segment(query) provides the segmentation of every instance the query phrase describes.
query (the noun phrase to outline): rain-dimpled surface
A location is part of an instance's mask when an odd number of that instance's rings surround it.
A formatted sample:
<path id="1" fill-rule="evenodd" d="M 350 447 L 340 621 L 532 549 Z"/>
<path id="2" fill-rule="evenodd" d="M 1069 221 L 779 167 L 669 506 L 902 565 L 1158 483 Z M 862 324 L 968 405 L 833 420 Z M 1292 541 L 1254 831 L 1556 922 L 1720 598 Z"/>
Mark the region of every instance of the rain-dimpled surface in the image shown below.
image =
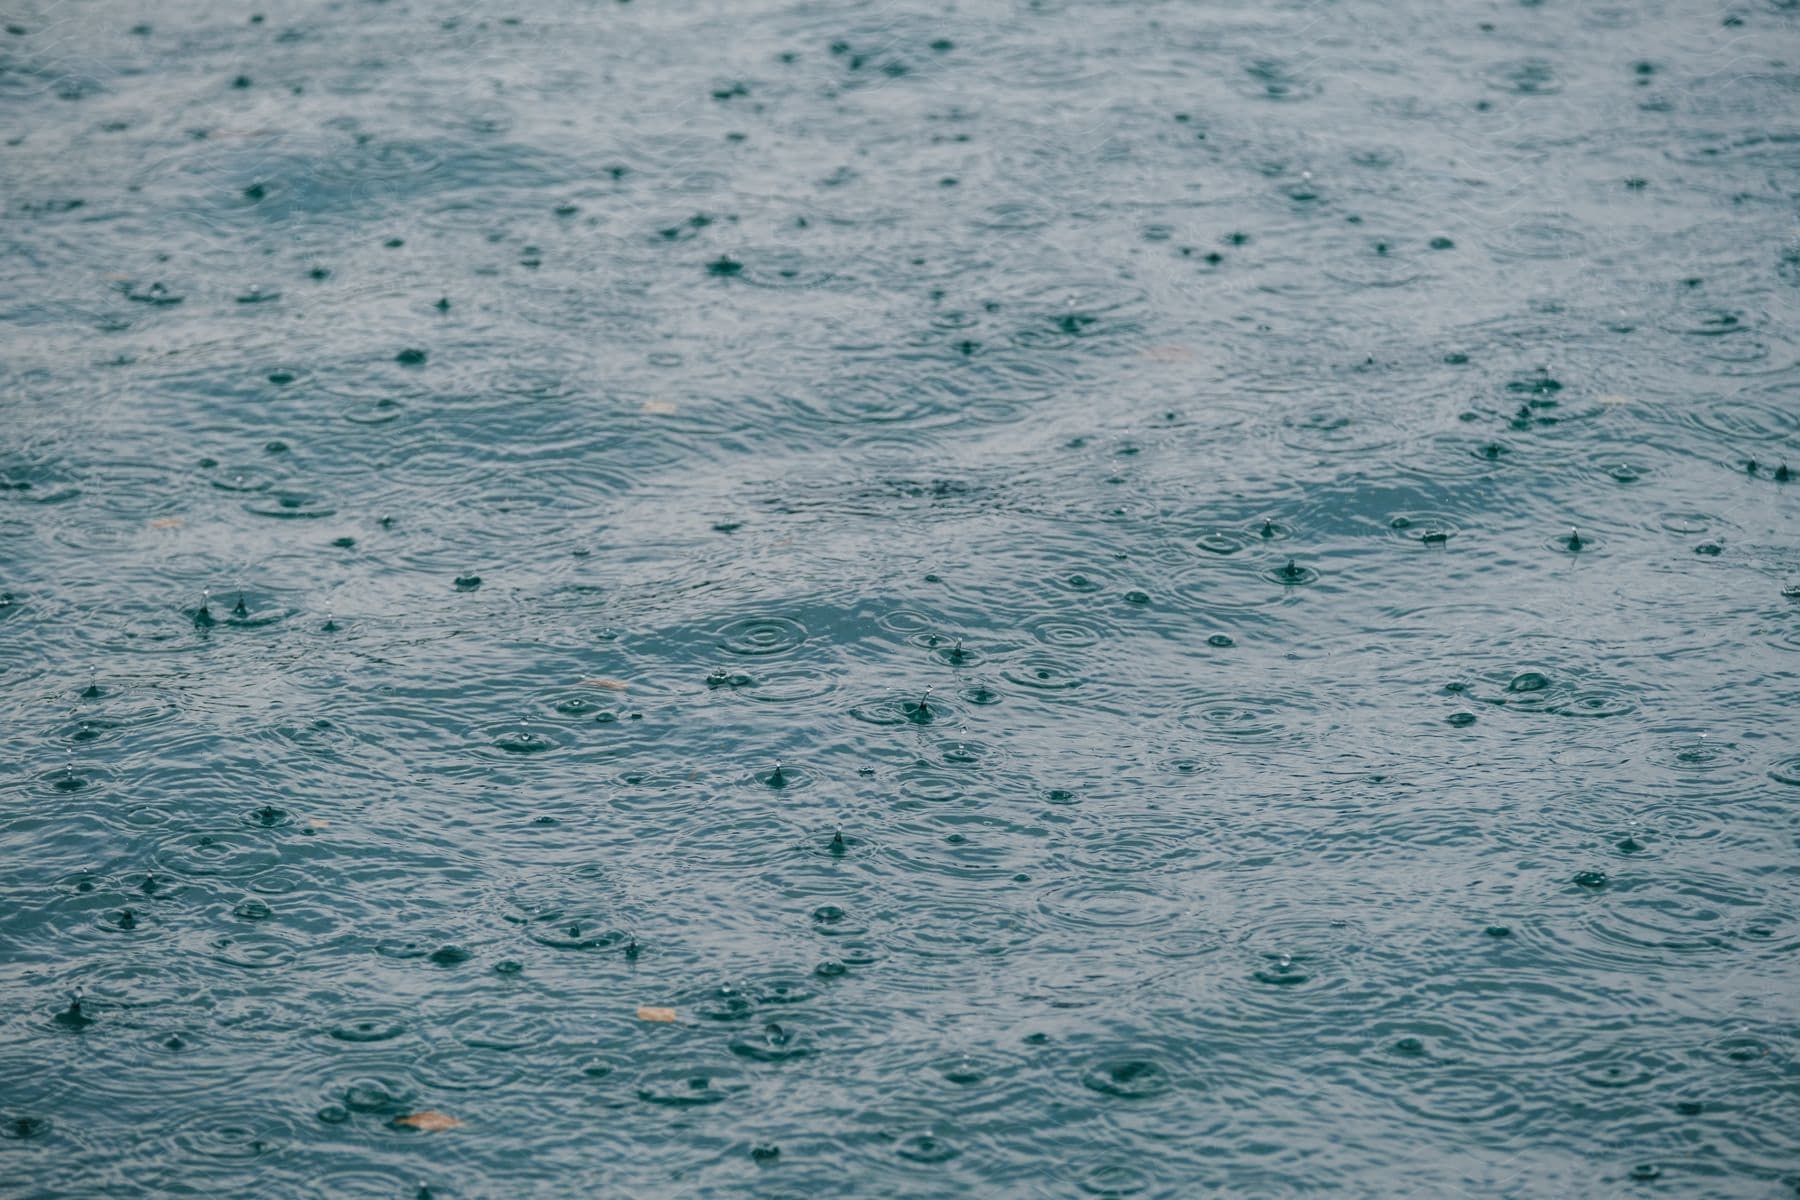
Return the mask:
<path id="1" fill-rule="evenodd" d="M 0 759 L 0 1189 L 10 1196 L 517 1197 L 1552 1195 L 1782 1196 L 1800 1171 L 1796 1022 L 1800 432 L 1797 340 L 1800 17 L 1789 2 L 1188 4 L 426 3 L 66 4 L 19 0 L 0 31 Z"/>

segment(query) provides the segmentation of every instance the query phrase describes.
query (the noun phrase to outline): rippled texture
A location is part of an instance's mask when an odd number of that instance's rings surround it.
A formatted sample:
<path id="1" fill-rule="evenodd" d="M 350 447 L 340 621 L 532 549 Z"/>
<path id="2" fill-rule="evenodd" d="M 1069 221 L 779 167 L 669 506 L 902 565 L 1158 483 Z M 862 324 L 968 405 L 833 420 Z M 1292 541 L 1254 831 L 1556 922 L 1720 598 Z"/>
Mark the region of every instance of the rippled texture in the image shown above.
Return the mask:
<path id="1" fill-rule="evenodd" d="M 251 20 L 230 5 L 24 2 L 0 32 L 5 272 L 0 273 L 0 932 L 7 1003 L 0 1049 L 0 1180 L 17 1196 L 1115 1196 L 1781 1194 L 1796 1181 L 1800 585 L 1796 13 L 1792 3 L 1264 4 L 542 3 L 516 8 L 297 0 Z"/>

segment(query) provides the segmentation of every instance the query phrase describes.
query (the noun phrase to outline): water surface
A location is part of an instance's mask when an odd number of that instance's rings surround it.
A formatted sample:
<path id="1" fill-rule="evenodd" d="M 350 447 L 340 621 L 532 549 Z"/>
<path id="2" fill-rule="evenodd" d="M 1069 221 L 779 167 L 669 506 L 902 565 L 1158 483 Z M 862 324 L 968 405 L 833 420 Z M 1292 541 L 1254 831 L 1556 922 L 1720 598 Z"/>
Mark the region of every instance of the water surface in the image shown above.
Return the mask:
<path id="1" fill-rule="evenodd" d="M 22 1197 L 1585 1195 L 1780 1196 L 1800 1178 L 1796 675 L 1800 622 L 1796 11 L 1790 3 L 794 3 L 280 4 L 24 3 L 0 37 L 0 896 L 0 1191 Z"/>

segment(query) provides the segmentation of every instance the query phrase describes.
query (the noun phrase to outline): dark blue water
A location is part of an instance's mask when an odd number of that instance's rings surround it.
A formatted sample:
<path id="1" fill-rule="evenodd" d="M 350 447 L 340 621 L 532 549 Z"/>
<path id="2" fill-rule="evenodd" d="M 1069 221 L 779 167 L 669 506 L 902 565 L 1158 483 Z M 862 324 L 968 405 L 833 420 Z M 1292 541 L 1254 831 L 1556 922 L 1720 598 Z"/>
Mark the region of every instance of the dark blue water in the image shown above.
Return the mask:
<path id="1" fill-rule="evenodd" d="M 1787 1196 L 1800 1182 L 1800 480 L 1800 15 L 1791 3 L 638 3 L 221 5 L 21 2 L 0 31 L 0 1184 L 6 1197 L 1549 1196 Z"/>

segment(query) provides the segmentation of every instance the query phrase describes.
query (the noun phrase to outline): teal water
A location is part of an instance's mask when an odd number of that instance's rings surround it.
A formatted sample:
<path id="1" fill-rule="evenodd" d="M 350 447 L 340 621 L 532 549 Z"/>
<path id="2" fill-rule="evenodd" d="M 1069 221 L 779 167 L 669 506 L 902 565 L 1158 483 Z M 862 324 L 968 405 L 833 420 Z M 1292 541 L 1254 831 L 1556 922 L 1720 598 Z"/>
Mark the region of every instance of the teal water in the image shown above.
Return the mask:
<path id="1" fill-rule="evenodd" d="M 1791 3 L 856 3 L 548 0 L 515 8 L 353 0 L 268 7 L 22 1 L 0 29 L 0 1185 L 6 1197 L 1787 1196 L 1800 1186 L 1800 543 L 1799 14 Z"/>

